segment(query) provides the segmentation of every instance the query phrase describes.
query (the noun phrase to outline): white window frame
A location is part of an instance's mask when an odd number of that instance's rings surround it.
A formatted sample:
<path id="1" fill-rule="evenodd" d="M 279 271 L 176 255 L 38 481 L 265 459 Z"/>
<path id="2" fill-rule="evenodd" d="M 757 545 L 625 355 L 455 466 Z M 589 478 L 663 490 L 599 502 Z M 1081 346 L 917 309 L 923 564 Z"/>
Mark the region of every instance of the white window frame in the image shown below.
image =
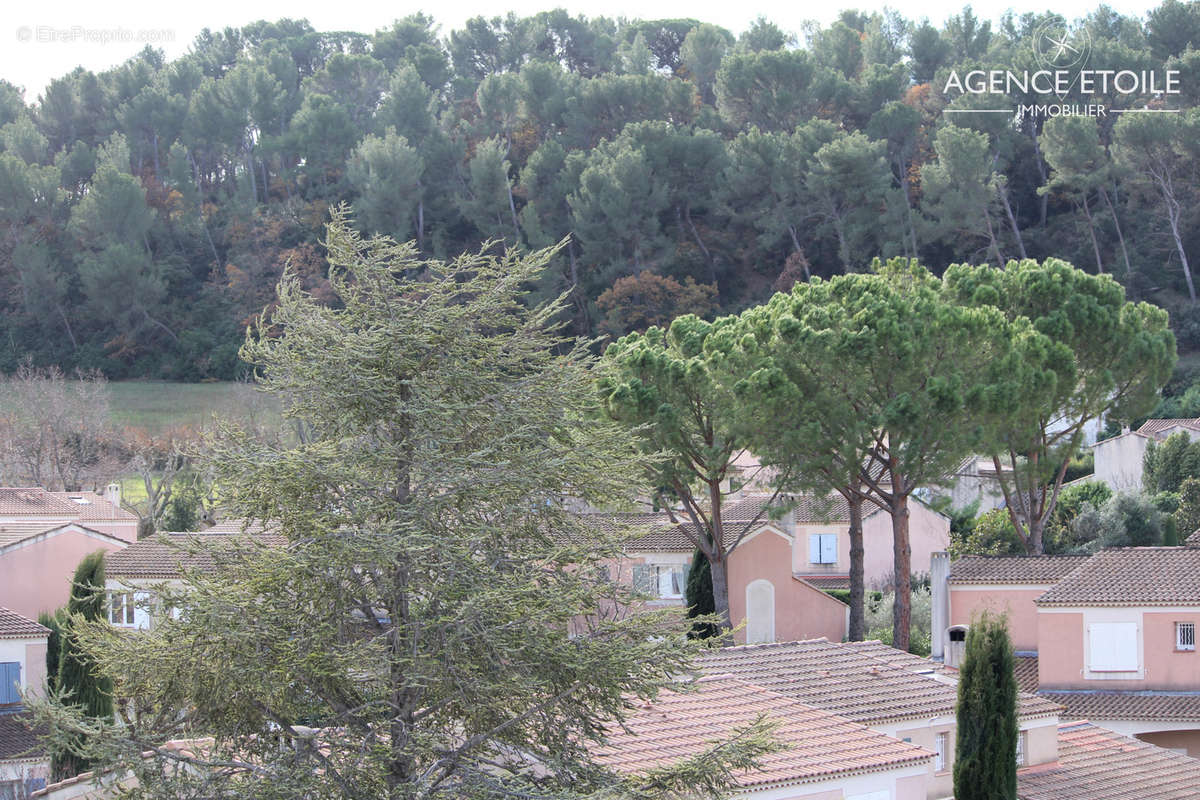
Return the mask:
<path id="1" fill-rule="evenodd" d="M 947 758 L 948 732 L 940 732 L 935 735 L 935 745 L 934 749 L 935 757 L 935 761 L 934 766 L 937 773 L 944 772 L 947 768 Z"/>
<path id="2" fill-rule="evenodd" d="M 634 570 L 643 569 L 648 570 L 647 578 L 649 585 L 645 588 L 649 589 L 648 593 L 659 599 L 681 599 L 685 596 L 689 567 L 685 564 L 643 564 L 634 566 Z M 678 588 L 678 593 L 673 593 L 668 587 L 664 592 L 664 582 L 672 582 L 671 573 L 679 573 Z M 638 580 L 635 572 L 634 581 L 634 588 L 638 589 Z"/>
<path id="3" fill-rule="evenodd" d="M 108 613 L 108 619 L 111 624 L 118 627 L 143 630 L 149 628 L 150 622 L 149 602 L 150 596 L 149 592 L 134 590 L 119 590 L 111 589 L 107 591 Z"/>
<path id="4" fill-rule="evenodd" d="M 1175 622 L 1176 642 L 1176 650 L 1186 652 L 1194 652 L 1196 648 L 1195 631 L 1195 626 L 1194 622 Z"/>
<path id="5" fill-rule="evenodd" d="M 809 538 L 809 563 L 819 565 L 834 565 L 838 564 L 837 541 L 837 533 L 810 533 Z"/>
<path id="6" fill-rule="evenodd" d="M 1016 764 L 1019 768 L 1026 765 L 1026 755 L 1027 749 L 1026 744 L 1027 732 L 1022 730 L 1018 732 L 1018 736 L 1016 742 Z"/>

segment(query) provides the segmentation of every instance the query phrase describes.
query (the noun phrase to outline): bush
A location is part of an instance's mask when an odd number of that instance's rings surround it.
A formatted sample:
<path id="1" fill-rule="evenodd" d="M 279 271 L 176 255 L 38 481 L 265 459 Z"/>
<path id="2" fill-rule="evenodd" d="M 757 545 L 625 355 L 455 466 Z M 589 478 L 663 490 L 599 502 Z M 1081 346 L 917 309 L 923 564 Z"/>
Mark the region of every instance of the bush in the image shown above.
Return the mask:
<path id="1" fill-rule="evenodd" d="M 1064 482 L 1068 482 L 1092 475 L 1094 472 L 1094 452 L 1090 449 L 1077 454 L 1069 461 L 1064 477 Z"/>
<path id="2" fill-rule="evenodd" d="M 1072 523 L 1085 507 L 1100 508 L 1112 497 L 1112 491 L 1106 484 L 1094 481 L 1090 481 L 1066 487 L 1061 491 L 1053 513 L 1047 524 L 1044 536 L 1044 551 L 1048 554 L 1056 554 L 1068 552 L 1082 543 L 1074 539 L 1070 527 Z"/>
<path id="3" fill-rule="evenodd" d="M 949 550 L 952 560 L 966 555 L 1016 555 L 1023 554 L 1025 550 L 1017 534 L 1008 511 L 1004 509 L 994 509 L 978 517 L 970 528 L 964 528 L 958 535 L 952 530 Z"/>
<path id="4" fill-rule="evenodd" d="M 1111 547 L 1146 546 L 1161 545 L 1163 541 L 1166 515 L 1156 507 L 1152 498 L 1143 493 L 1121 493 L 1111 498 L 1097 509 L 1088 503 L 1069 526 L 1069 537 L 1062 552 L 1092 552 Z"/>
<path id="5" fill-rule="evenodd" d="M 1200 477 L 1200 442 L 1193 442 L 1188 433 L 1178 432 L 1170 436 L 1163 442 L 1150 442 L 1145 454 L 1143 464 L 1143 487 L 1150 492 L 1177 492 L 1185 479 Z"/>
<path id="6" fill-rule="evenodd" d="M 928 656 L 931 651 L 931 618 L 932 600 L 927 575 L 924 582 L 920 576 L 914 576 L 913 581 L 914 587 L 911 598 L 910 641 L 909 652 L 922 656 Z M 877 639 L 888 645 L 892 644 L 892 625 L 894 598 L 894 592 L 868 592 L 865 613 L 866 638 L 870 640 Z"/>

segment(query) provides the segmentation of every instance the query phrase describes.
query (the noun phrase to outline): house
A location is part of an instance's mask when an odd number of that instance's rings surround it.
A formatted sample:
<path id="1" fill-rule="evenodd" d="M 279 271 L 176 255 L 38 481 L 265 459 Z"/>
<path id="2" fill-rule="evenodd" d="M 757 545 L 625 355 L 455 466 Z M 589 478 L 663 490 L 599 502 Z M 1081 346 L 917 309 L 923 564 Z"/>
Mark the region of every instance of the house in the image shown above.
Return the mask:
<path id="1" fill-rule="evenodd" d="M 47 643 L 49 629 L 6 608 L 0 607 L 0 799 L 22 798 L 46 785 L 50 766 L 23 711 L 22 692 L 40 692 L 45 684 Z"/>
<path id="2" fill-rule="evenodd" d="M 1092 444 L 1094 459 L 1094 480 L 1105 483 L 1115 491 L 1140 489 L 1142 485 L 1143 463 L 1145 454 L 1150 442 L 1162 442 L 1174 433 L 1185 432 L 1193 441 L 1200 438 L 1200 418 L 1190 419 L 1149 419 L 1135 431 L 1125 427 L 1119 435 Z"/>
<path id="3" fill-rule="evenodd" d="M 838 643 L 820 640 L 729 647 L 705 655 L 698 664 L 706 675 L 726 674 L 868 727 L 878 733 L 914 744 L 935 754 L 927 766 L 926 798 L 946 798 L 952 793 L 957 694 L 956 680 L 932 662 L 877 643 Z M 1051 763 L 1058 757 L 1056 743 L 1059 706 L 1043 697 L 1022 693 L 1018 706 L 1021 764 L 1030 766 Z"/>
<path id="4" fill-rule="evenodd" d="M 727 565 L 731 620 L 736 624 L 747 623 L 736 635 L 740 643 L 825 638 L 837 641 L 846 636 L 850 608 L 822 591 L 849 587 L 849 508 L 840 494 L 819 498 L 813 495 L 799 495 L 768 509 L 772 494 L 757 492 L 734 495 L 723 511 L 728 545 L 738 540 Z M 587 517 L 611 532 L 623 527 L 647 531 L 626 544 L 626 562 L 612 568 L 629 580 L 656 595 L 659 602 L 682 605 L 686 577 L 695 549 L 690 536 L 691 521 L 663 514 L 592 514 Z M 864 579 L 868 587 L 885 588 L 890 582 L 893 555 L 891 517 L 874 505 L 864 505 Z M 916 499 L 910 505 L 910 533 L 914 564 L 928 563 L 925 559 L 949 545 L 949 519 Z"/>
<path id="5" fill-rule="evenodd" d="M 139 541 L 109 555 L 105 565 L 105 584 L 109 621 L 115 626 L 133 629 L 146 629 L 153 626 L 155 615 L 161 612 L 160 595 L 163 589 L 182 588 L 186 571 L 213 569 L 217 562 L 214 556 L 239 546 L 280 546 L 286 541 L 282 536 L 264 533 L 260 525 L 243 530 L 240 521 L 223 524 L 201 533 L 166 533 Z"/>
<path id="6" fill-rule="evenodd" d="M 1008 611 L 1018 658 L 1017 674 L 1023 688 L 1064 707 L 1064 720 L 1089 720 L 1116 732 L 1200 758 L 1200 663 L 1197 659 L 1195 631 L 1200 619 L 1200 547 L 1113 548 L 1088 556 L 1047 556 L 1027 558 L 965 558 L 950 565 L 947 578 L 934 581 L 936 630 L 942 631 L 943 656 L 951 663 L 956 657 L 954 640 L 962 640 L 974 614 L 985 608 Z M 933 574 L 945 575 L 941 556 L 935 558 Z"/>
<path id="7" fill-rule="evenodd" d="M 931 496 L 948 498 L 952 508 L 957 509 L 967 508 L 973 503 L 977 503 L 977 513 L 981 514 L 1005 506 L 1005 500 L 994 461 L 988 457 L 973 455 L 964 459 L 941 486 L 934 487 L 931 491 Z M 1011 472 L 1011 468 L 1004 468 L 1007 472 Z"/>
<path id="8" fill-rule="evenodd" d="M 0 605 L 33 619 L 42 611 L 52 611 L 66 604 L 74 571 L 81 558 L 97 550 L 116 551 L 137 540 L 137 517 L 119 507 L 119 489 L 114 485 L 102 496 L 89 492 L 51 492 L 36 488 L 0 488 Z"/>
<path id="9" fill-rule="evenodd" d="M 760 714 L 777 726 L 773 734 L 782 749 L 760 758 L 760 769 L 734 772 L 738 797 L 787 800 L 925 800 L 926 781 L 933 752 L 730 675 L 711 675 L 699 678 L 689 692 L 662 691 L 656 700 L 637 703 L 622 726 L 611 726 L 606 744 L 593 753 L 599 762 L 619 772 L 638 774 L 703 753 L 714 742 L 754 723 Z"/>

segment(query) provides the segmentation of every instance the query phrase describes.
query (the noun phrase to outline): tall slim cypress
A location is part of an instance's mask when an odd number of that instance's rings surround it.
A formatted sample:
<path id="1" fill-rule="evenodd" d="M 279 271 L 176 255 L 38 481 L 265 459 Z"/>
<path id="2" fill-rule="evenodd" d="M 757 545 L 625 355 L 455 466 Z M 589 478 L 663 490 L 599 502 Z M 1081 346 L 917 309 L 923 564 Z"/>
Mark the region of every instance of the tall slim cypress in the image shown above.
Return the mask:
<path id="1" fill-rule="evenodd" d="M 1016 751 L 1019 732 L 1016 713 L 1017 685 L 1013 671 L 1014 658 L 1005 617 L 985 613 L 974 622 L 968 633 L 958 687 L 956 752 L 953 771 L 955 800 L 1015 800 L 1017 788 L 1016 769 Z"/>
<path id="2" fill-rule="evenodd" d="M 111 681 L 98 673 L 94 661 L 82 648 L 71 627 L 79 620 L 90 621 L 103 619 L 105 606 L 104 551 L 98 551 L 85 557 L 77 567 L 67 608 L 68 615 L 61 634 L 62 646 L 57 685 L 67 696 L 67 702 L 81 707 L 87 716 L 100 720 L 111 720 L 113 713 Z M 71 750 L 53 754 L 53 771 L 56 780 L 71 777 L 90 768 L 89 762 Z"/>
<path id="3" fill-rule="evenodd" d="M 60 659 L 62 648 L 61 642 L 64 619 L 66 612 L 65 608 L 61 607 L 54 612 L 43 611 L 39 614 L 38 622 L 50 630 L 47 642 L 46 669 L 46 685 L 49 692 L 54 692 L 57 686 Z"/>

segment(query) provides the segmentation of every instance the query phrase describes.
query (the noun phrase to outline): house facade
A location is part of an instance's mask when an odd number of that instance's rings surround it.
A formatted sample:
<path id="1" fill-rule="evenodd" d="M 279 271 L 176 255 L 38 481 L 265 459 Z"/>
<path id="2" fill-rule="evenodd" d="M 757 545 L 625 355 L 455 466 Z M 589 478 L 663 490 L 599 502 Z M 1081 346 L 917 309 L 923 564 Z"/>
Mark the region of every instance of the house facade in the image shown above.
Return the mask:
<path id="1" fill-rule="evenodd" d="M 1190 419 L 1149 419 L 1135 431 L 1126 428 L 1117 436 L 1097 442 L 1092 446 L 1094 457 L 1094 480 L 1105 483 L 1115 491 L 1138 490 L 1142 487 L 1143 465 L 1146 450 L 1151 442 L 1161 442 L 1174 433 L 1184 432 L 1194 441 L 1200 437 L 1200 418 Z"/>
<path id="2" fill-rule="evenodd" d="M 120 508 L 119 488 L 114 485 L 103 496 L 88 492 L 51 492 L 35 488 L 0 488 L 0 605 L 33 619 L 42 611 L 52 611 L 66 604 L 75 568 L 83 557 L 98 550 L 114 552 L 137 540 L 137 517 Z"/>
<path id="3" fill-rule="evenodd" d="M 50 631 L 36 622 L 0 606 L 0 800 L 18 800 L 45 786 L 49 775 L 50 764 L 23 712 L 23 693 L 40 693 L 45 686 L 47 642 Z"/>
<path id="4" fill-rule="evenodd" d="M 1200 663 L 1196 655 L 1196 629 L 1200 622 L 1200 546 L 1115 548 L 1087 556 L 1049 556 L 1025 558 L 968 557 L 949 565 L 948 578 L 934 582 L 935 617 L 940 602 L 948 607 L 937 623 L 942 635 L 942 657 L 950 664 L 958 657 L 955 641 L 961 641 L 974 616 L 982 610 L 1007 611 L 1018 658 L 1017 674 L 1024 688 L 1064 707 L 1063 719 L 1086 719 L 1121 734 L 1200 758 Z M 940 556 L 935 558 L 933 575 L 941 575 Z"/>

